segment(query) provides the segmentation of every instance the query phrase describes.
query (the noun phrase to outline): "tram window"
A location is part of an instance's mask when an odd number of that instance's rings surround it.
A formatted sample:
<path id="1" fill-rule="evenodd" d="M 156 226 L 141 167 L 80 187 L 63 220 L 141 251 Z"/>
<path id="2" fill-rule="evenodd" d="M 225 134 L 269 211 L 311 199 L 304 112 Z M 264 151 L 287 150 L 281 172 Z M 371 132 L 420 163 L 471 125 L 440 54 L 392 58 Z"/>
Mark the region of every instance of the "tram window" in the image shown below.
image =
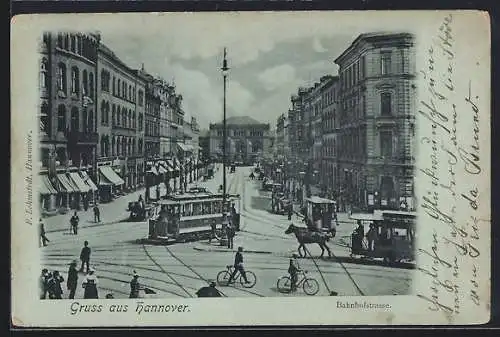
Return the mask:
<path id="1" fill-rule="evenodd" d="M 221 203 L 219 202 L 214 202 L 214 213 L 220 213 L 222 212 Z"/>
<path id="2" fill-rule="evenodd" d="M 203 214 L 202 205 L 201 203 L 197 202 L 198 203 L 193 203 L 192 206 L 193 210 L 193 214 L 192 215 L 196 216 L 201 215 Z"/>
<path id="3" fill-rule="evenodd" d="M 210 214 L 214 213 L 212 211 L 212 203 L 210 202 L 204 202 L 203 205 L 203 214 Z"/>

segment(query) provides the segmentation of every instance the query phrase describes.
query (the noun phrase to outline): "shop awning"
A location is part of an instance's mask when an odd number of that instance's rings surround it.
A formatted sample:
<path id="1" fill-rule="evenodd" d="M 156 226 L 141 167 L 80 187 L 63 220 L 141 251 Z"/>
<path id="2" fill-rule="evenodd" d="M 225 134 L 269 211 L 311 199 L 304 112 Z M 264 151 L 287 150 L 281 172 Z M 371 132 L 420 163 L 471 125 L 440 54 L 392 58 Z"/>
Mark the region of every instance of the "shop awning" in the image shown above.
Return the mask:
<path id="1" fill-rule="evenodd" d="M 71 172 L 70 174 L 69 172 L 69 176 L 74 185 L 78 188 L 79 192 L 84 193 L 88 193 L 90 189 L 88 185 L 86 184 L 85 183 L 77 172 Z"/>
<path id="2" fill-rule="evenodd" d="M 100 172 L 106 179 L 114 185 L 120 185 L 124 184 L 124 180 L 109 166 L 103 166 L 99 168 Z"/>
<path id="3" fill-rule="evenodd" d="M 89 186 L 90 190 L 95 191 L 99 190 L 98 189 L 96 185 L 88 175 L 87 172 L 83 171 L 79 173 L 81 174 L 82 180 Z"/>
<path id="4" fill-rule="evenodd" d="M 49 176 L 43 175 L 38 177 L 40 177 L 40 180 L 39 193 L 43 195 L 57 194 L 58 193 L 57 191 L 50 181 L 48 177 Z"/>
<path id="5" fill-rule="evenodd" d="M 63 173 L 59 174 L 57 174 L 57 178 L 60 184 L 61 189 L 61 193 L 62 192 L 70 193 L 79 192 L 77 188 L 77 187 L 72 184 L 67 176 Z"/>
<path id="6" fill-rule="evenodd" d="M 164 166 L 160 165 L 158 165 L 158 173 L 160 174 L 164 174 L 169 172 Z"/>
<path id="7" fill-rule="evenodd" d="M 177 144 L 182 151 L 187 152 L 191 152 L 193 149 L 192 145 L 187 144 L 183 143 L 177 143 Z"/>
<path id="8" fill-rule="evenodd" d="M 156 175 L 158 175 L 158 171 L 155 166 L 151 166 L 151 168 L 145 172 L 150 173 Z"/>
<path id="9" fill-rule="evenodd" d="M 171 170 L 178 171 L 179 169 L 178 165 L 174 164 L 173 160 L 169 160 L 167 161 L 168 165 L 173 169 Z"/>

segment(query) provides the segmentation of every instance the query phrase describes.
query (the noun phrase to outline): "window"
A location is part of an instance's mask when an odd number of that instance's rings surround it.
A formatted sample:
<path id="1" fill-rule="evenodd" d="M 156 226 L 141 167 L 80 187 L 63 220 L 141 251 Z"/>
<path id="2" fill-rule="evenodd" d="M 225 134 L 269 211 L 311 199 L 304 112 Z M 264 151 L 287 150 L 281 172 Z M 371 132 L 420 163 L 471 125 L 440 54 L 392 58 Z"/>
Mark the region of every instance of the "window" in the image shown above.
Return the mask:
<path id="1" fill-rule="evenodd" d="M 116 143 L 115 145 L 116 141 L 115 143 L 115 138 L 113 135 L 111 143 L 111 156 L 115 156 L 116 151 L 115 153 L 116 146 L 115 148 Z"/>
<path id="2" fill-rule="evenodd" d="M 120 106 L 117 106 L 116 119 L 116 125 L 120 126 L 121 122 Z"/>
<path id="3" fill-rule="evenodd" d="M 407 58 L 406 49 L 402 49 L 400 50 L 401 64 L 401 71 L 402 73 L 406 73 L 407 71 L 406 64 L 407 66 Z"/>
<path id="4" fill-rule="evenodd" d="M 89 127 L 87 111 L 85 108 L 82 113 L 82 122 L 83 126 L 82 128 L 83 132 L 88 132 Z"/>
<path id="5" fill-rule="evenodd" d="M 79 92 L 79 71 L 77 67 L 73 67 L 71 72 L 72 84 L 72 91 L 70 91 L 74 94 L 78 94 Z"/>
<path id="6" fill-rule="evenodd" d="M 393 151 L 392 131 L 381 131 L 380 134 L 380 138 L 381 156 L 385 158 L 389 158 L 392 157 Z"/>
<path id="7" fill-rule="evenodd" d="M 62 49 L 63 47 L 63 35 L 60 33 L 58 33 L 57 38 L 57 47 Z"/>
<path id="8" fill-rule="evenodd" d="M 76 36 L 72 34 L 71 35 L 71 51 L 74 53 L 76 53 L 76 47 L 77 49 L 76 44 L 77 44 L 76 41 Z"/>
<path id="9" fill-rule="evenodd" d="M 122 108 L 122 126 L 125 127 L 127 126 L 127 113 L 126 109 Z"/>
<path id="10" fill-rule="evenodd" d="M 391 114 L 391 94 L 389 93 L 381 93 L 381 115 L 384 116 L 390 116 Z"/>
<path id="11" fill-rule="evenodd" d="M 138 93 L 139 96 L 138 99 L 139 106 L 143 106 L 144 99 L 143 96 L 144 94 L 142 90 L 139 90 Z"/>
<path id="12" fill-rule="evenodd" d="M 48 134 L 50 130 L 50 119 L 48 105 L 45 103 L 43 103 L 41 107 L 40 116 L 40 131 L 44 132 Z"/>
<path id="13" fill-rule="evenodd" d="M 382 52 L 381 55 L 381 74 L 383 75 L 390 74 L 391 70 L 391 52 Z"/>
<path id="14" fill-rule="evenodd" d="M 67 34 L 65 34 L 64 39 L 64 49 L 69 50 L 69 35 Z"/>
<path id="15" fill-rule="evenodd" d="M 86 70 L 84 70 L 83 73 L 83 95 L 86 96 L 88 95 L 88 75 Z"/>
<path id="16" fill-rule="evenodd" d="M 48 72 L 47 68 L 48 66 L 48 62 L 46 58 L 43 58 L 41 62 L 40 69 L 40 87 L 43 88 L 47 88 L 48 86 Z"/>
<path id="17" fill-rule="evenodd" d="M 121 81 L 122 80 L 118 79 L 117 90 L 117 96 L 119 97 L 121 93 L 120 91 L 121 85 Z"/>
<path id="18" fill-rule="evenodd" d="M 73 107 L 71 111 L 71 131 L 79 131 L 79 113 L 77 108 L 75 107 Z"/>
<path id="19" fill-rule="evenodd" d="M 104 125 L 105 123 L 105 104 L 104 99 L 101 103 L 101 125 Z"/>
<path id="20" fill-rule="evenodd" d="M 66 83 L 66 67 L 64 63 L 59 63 L 57 70 L 57 86 L 59 91 L 66 93 L 67 86 Z"/>
<path id="21" fill-rule="evenodd" d="M 130 101 L 132 98 L 132 89 L 131 85 L 129 85 L 128 98 Z"/>
<path id="22" fill-rule="evenodd" d="M 139 114 L 138 123 L 139 121 L 139 131 L 142 131 L 143 129 L 143 115 L 141 114 Z"/>
<path id="23" fill-rule="evenodd" d="M 83 37 L 79 37 L 78 40 L 78 53 L 79 55 L 83 55 Z"/>
<path id="24" fill-rule="evenodd" d="M 112 94 L 115 95 L 116 89 L 116 80 L 114 76 L 113 77 L 112 90 Z"/>
<path id="25" fill-rule="evenodd" d="M 64 132 L 66 128 L 66 111 L 65 106 L 61 104 L 61 105 L 58 106 L 58 115 L 57 130 L 60 132 Z"/>
<path id="26" fill-rule="evenodd" d="M 132 112 L 133 111 L 129 110 L 128 115 L 128 127 L 131 128 L 132 128 Z"/>
<path id="27" fill-rule="evenodd" d="M 116 123 L 115 121 L 116 107 L 114 103 L 112 106 L 112 126 L 113 126 L 117 125 L 114 123 Z"/>
<path id="28" fill-rule="evenodd" d="M 89 97 L 92 98 L 94 97 L 94 77 L 93 72 L 90 72 L 89 77 Z"/>

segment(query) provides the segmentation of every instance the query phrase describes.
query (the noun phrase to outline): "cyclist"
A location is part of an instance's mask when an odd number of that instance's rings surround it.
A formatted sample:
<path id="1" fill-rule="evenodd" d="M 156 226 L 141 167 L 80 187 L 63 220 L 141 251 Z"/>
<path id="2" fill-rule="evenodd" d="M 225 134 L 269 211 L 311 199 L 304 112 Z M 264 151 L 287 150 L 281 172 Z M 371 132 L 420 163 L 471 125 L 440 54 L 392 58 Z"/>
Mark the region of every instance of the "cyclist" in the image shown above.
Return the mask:
<path id="1" fill-rule="evenodd" d="M 298 256 L 295 252 L 290 259 L 290 265 L 289 263 L 288 273 L 290 274 L 291 284 L 291 291 L 295 291 L 297 287 L 298 272 L 302 271 L 301 270 L 297 259 L 299 257 Z"/>
<path id="2" fill-rule="evenodd" d="M 244 248 L 240 246 L 239 248 L 238 246 L 238 250 L 235 255 L 234 268 L 234 270 L 228 281 L 228 284 L 231 284 L 233 279 L 236 275 L 237 272 L 239 271 L 245 281 L 246 284 L 250 283 L 247 279 L 243 264 L 243 257 L 242 253 Z"/>

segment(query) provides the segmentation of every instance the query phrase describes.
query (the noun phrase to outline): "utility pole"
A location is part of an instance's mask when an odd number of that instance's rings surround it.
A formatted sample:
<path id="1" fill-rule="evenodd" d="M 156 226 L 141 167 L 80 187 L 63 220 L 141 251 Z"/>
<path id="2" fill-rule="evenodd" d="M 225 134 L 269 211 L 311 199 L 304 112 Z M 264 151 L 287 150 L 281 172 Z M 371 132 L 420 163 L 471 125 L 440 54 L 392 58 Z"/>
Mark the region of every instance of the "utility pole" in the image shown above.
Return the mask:
<path id="1" fill-rule="evenodd" d="M 224 48 L 224 53 L 223 64 L 221 69 L 223 77 L 223 207 L 226 207 L 227 200 L 226 199 L 227 188 L 226 183 L 226 167 L 227 163 L 226 162 L 227 158 L 226 147 L 227 134 L 226 127 L 227 129 L 226 120 L 226 85 L 227 77 L 229 69 L 227 65 L 227 61 L 226 57 L 227 53 L 226 48 Z"/>

